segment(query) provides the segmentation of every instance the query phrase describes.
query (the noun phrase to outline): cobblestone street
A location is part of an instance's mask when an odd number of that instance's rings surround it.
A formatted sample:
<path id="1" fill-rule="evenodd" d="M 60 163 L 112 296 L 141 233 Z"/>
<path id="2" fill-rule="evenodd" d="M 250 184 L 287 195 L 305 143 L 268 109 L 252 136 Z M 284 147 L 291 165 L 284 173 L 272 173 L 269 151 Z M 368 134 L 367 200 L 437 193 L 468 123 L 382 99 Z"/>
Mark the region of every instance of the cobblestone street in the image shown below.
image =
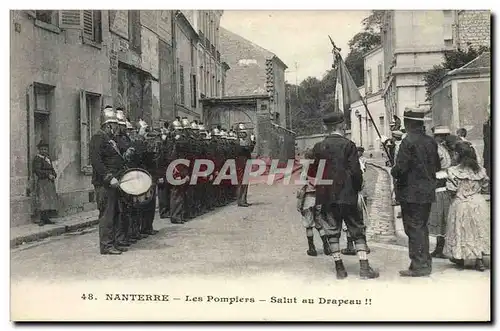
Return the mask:
<path id="1" fill-rule="evenodd" d="M 100 296 L 110 292 L 167 290 L 180 295 L 258 295 L 266 302 L 265 296 L 290 294 L 365 297 L 381 291 L 387 295 L 377 297 L 377 305 L 391 305 L 401 299 L 402 293 L 426 291 L 435 294 L 441 291 L 453 291 L 450 287 L 458 286 L 465 290 L 456 292 L 454 300 L 464 300 L 464 295 L 482 305 L 486 304 L 483 298 L 489 290 L 489 271 L 483 273 L 467 270 L 458 272 L 448 260 L 436 260 L 433 264 L 433 275 L 422 279 L 399 278 L 398 271 L 408 267 L 408 253 L 406 248 L 377 242 L 378 238 L 389 236 L 391 220 L 389 211 L 390 205 L 385 207 L 383 172 L 369 165 L 366 175 L 366 189 L 369 195 L 370 222 L 368 226 L 371 264 L 380 271 L 380 278 L 368 282 L 358 279 L 359 265 L 356 256 L 343 257 L 350 277 L 342 281 L 336 280 L 332 258 L 323 255 L 321 243 L 315 232 L 318 257 L 306 256 L 307 242 L 296 206 L 296 186 L 258 184 L 249 188 L 249 201 L 254 204 L 248 208 L 239 208 L 235 205 L 230 205 L 181 225 L 173 225 L 167 220 L 155 219 L 155 228 L 159 230 L 158 234 L 140 241 L 127 252 L 118 256 L 100 255 L 96 228 L 56 237 L 11 250 L 11 287 L 16 307 L 32 306 L 39 316 L 58 316 L 63 320 L 80 314 L 42 305 L 44 295 L 52 296 L 55 290 L 62 300 L 81 306 L 80 291 L 101 288 Z M 211 320 L 210 306 L 200 305 L 187 309 L 153 311 L 144 306 L 130 312 L 113 309 L 100 310 L 84 304 L 89 313 L 107 320 L 115 316 L 119 319 L 132 314 L 148 319 L 189 319 L 201 316 Z M 277 319 L 281 316 L 289 320 L 286 308 L 280 316 L 276 310 L 237 310 L 237 305 L 232 308 L 234 316 Z M 368 319 L 393 318 L 389 310 L 382 315 L 379 309 L 365 312 Z M 319 306 L 314 316 L 321 315 L 324 320 L 334 319 L 327 308 Z M 432 316 L 434 309 L 431 305 L 426 307 L 428 316 Z M 25 295 L 33 291 L 39 293 L 33 297 Z M 342 319 L 352 316 L 342 314 Z M 387 292 L 387 285 L 394 290 Z"/>

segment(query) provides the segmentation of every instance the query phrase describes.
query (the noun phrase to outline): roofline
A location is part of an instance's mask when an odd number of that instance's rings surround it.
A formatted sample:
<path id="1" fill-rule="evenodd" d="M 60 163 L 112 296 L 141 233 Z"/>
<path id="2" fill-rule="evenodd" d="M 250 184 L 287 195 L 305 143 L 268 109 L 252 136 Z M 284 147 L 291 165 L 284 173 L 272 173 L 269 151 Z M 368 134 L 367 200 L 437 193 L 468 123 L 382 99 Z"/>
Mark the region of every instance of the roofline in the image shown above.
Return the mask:
<path id="1" fill-rule="evenodd" d="M 200 99 L 200 102 L 204 103 L 246 103 L 250 104 L 255 102 L 260 99 L 270 99 L 270 95 L 245 95 L 243 96 L 226 96 L 219 98 L 206 98 Z"/>
<path id="2" fill-rule="evenodd" d="M 175 21 L 177 21 L 180 17 L 180 21 L 184 24 L 183 25 L 187 26 L 188 30 L 192 33 L 196 40 L 197 38 L 198 40 L 199 36 L 197 32 L 196 32 L 194 28 L 186 17 L 182 11 L 178 10 L 177 9 L 176 14 L 174 17 L 176 17 Z"/>
<path id="3" fill-rule="evenodd" d="M 474 70 L 480 70 L 486 68 L 489 70 L 491 70 L 491 65 L 488 67 L 466 68 L 469 66 L 469 65 L 476 61 L 483 56 L 487 54 L 490 54 L 490 62 L 491 60 L 491 56 L 490 52 L 484 52 L 471 61 L 467 63 L 461 67 L 450 71 L 446 74 L 449 75 L 454 75 L 461 72 L 470 72 Z"/>
<path id="4" fill-rule="evenodd" d="M 364 58 L 365 58 L 382 49 L 383 49 L 383 46 L 381 45 L 379 46 L 378 46 L 375 48 L 371 50 L 366 53 L 365 52 Z"/>
<path id="5" fill-rule="evenodd" d="M 272 58 L 273 60 L 277 60 L 279 64 L 280 63 L 283 66 L 285 70 L 289 68 L 288 67 L 277 55 L 273 54 L 274 56 Z"/>

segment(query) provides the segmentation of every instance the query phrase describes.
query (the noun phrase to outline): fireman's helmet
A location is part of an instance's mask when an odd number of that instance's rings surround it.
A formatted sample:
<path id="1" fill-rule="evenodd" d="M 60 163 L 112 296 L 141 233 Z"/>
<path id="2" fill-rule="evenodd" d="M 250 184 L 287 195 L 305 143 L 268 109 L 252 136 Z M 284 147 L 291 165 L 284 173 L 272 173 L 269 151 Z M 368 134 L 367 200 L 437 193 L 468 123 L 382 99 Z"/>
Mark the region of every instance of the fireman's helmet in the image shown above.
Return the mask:
<path id="1" fill-rule="evenodd" d="M 102 112 L 101 117 L 101 121 L 102 125 L 110 123 L 118 123 L 118 121 L 117 116 L 115 111 L 112 107 L 108 106 Z"/>
<path id="2" fill-rule="evenodd" d="M 118 124 L 127 126 L 127 123 L 126 118 L 124 113 L 123 110 L 117 110 L 116 112 L 118 123 Z"/>

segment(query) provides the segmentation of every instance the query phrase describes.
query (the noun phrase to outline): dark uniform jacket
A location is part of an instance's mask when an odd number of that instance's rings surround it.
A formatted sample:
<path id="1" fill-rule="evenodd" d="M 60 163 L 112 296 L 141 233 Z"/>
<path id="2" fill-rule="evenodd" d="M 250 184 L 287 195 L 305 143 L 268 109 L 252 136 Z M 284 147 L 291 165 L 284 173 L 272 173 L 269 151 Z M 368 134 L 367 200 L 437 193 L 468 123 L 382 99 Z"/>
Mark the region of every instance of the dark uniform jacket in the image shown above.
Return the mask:
<path id="1" fill-rule="evenodd" d="M 309 168 L 308 175 L 326 180 L 331 180 L 333 184 L 327 185 L 316 185 L 316 205 L 331 204 L 348 204 L 353 205 L 357 204 L 358 198 L 358 192 L 361 191 L 363 180 L 356 145 L 350 140 L 340 135 L 333 134 L 326 137 L 323 141 L 318 143 L 313 147 L 312 154 L 314 157 L 314 163 Z M 320 160 L 325 160 L 323 174 L 317 172 Z"/>
<path id="2" fill-rule="evenodd" d="M 100 130 L 91 138 L 90 147 L 90 155 L 91 163 L 93 168 L 92 183 L 95 186 L 107 186 L 113 177 L 117 178 L 125 167 L 125 161 L 116 149 L 119 148 L 117 143 L 107 134 L 104 131 Z"/>
<path id="3" fill-rule="evenodd" d="M 390 172 L 396 181 L 395 188 L 396 200 L 400 202 L 415 203 L 423 204 L 435 202 L 436 176 L 436 172 L 440 170 L 440 160 L 437 150 L 438 149 L 436 141 L 431 137 L 426 135 L 423 131 L 412 131 L 403 139 L 399 148 L 395 165 Z"/>

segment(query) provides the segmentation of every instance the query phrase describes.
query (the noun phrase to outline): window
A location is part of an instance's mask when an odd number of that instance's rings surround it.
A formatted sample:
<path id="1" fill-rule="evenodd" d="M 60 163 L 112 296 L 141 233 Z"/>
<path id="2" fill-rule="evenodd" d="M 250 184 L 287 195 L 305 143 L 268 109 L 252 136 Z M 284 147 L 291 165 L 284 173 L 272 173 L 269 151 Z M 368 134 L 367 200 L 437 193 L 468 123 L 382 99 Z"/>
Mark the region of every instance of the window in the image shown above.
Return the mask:
<path id="1" fill-rule="evenodd" d="M 101 95 L 81 90 L 80 93 L 80 144 L 81 172 L 87 175 L 92 175 L 92 169 L 90 157 L 90 142 L 92 135 L 96 133 L 100 126 L 99 123 L 100 117 Z"/>
<path id="2" fill-rule="evenodd" d="M 197 90 L 196 83 L 197 83 L 196 79 L 196 75 L 193 74 L 191 77 L 191 87 L 192 95 L 191 106 L 192 108 L 196 108 L 197 106 Z"/>
<path id="3" fill-rule="evenodd" d="M 365 83 L 366 87 L 366 93 L 371 93 L 372 91 L 372 74 L 371 69 L 368 69 L 366 73 L 366 79 Z"/>
<path id="4" fill-rule="evenodd" d="M 101 10 L 83 10 L 83 34 L 84 40 L 98 43 L 102 42 L 101 17 Z"/>
<path id="5" fill-rule="evenodd" d="M 141 54 L 141 32 L 140 15 L 140 11 L 136 10 L 129 10 L 129 48 L 139 54 Z"/>
<path id="6" fill-rule="evenodd" d="M 184 69 L 182 65 L 180 65 L 179 68 L 179 86 L 180 100 L 180 104 L 183 105 L 185 104 L 185 85 L 184 78 L 185 80 L 184 73 Z"/>
<path id="7" fill-rule="evenodd" d="M 443 24 L 443 39 L 446 41 L 452 41 L 453 39 L 453 11 L 451 10 L 443 10 L 444 19 Z"/>
<path id="8" fill-rule="evenodd" d="M 377 68 L 378 80 L 378 90 L 382 90 L 383 88 L 383 72 L 382 63 L 379 63 Z"/>
<path id="9" fill-rule="evenodd" d="M 57 20 L 58 12 L 57 10 L 37 10 L 35 11 L 36 15 L 36 20 L 43 22 L 48 24 L 57 25 L 58 19 Z"/>

